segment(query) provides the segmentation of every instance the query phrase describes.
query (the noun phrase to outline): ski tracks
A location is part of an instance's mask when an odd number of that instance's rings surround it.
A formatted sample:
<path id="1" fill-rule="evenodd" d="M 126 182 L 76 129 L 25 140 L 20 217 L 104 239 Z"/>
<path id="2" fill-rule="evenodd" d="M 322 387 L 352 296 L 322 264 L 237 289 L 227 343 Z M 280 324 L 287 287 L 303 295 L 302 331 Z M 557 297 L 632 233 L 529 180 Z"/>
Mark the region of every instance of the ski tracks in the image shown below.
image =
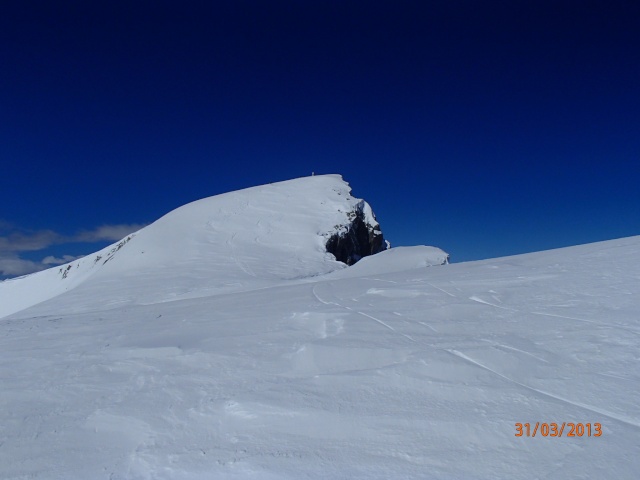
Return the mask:
<path id="1" fill-rule="evenodd" d="M 388 324 L 382 320 L 374 316 L 369 314 L 342 304 L 337 302 L 334 302 L 322 299 L 317 293 L 316 288 L 318 284 L 314 284 L 312 288 L 312 292 L 315 298 L 321 303 L 325 305 L 332 305 L 346 310 L 350 312 L 358 314 L 376 322 L 394 333 L 402 336 L 410 341 L 415 342 L 416 340 L 409 335 L 399 331 L 392 326 Z"/>
<path id="2" fill-rule="evenodd" d="M 453 294 L 444 289 L 432 284 L 432 283 L 427 282 L 427 284 L 433 288 L 438 290 L 441 292 L 442 292 L 451 297 L 456 298 L 456 295 Z"/>
<path id="3" fill-rule="evenodd" d="M 508 382 L 526 389 L 539 395 L 559 401 L 569 405 L 595 413 L 628 425 L 636 428 L 640 428 L 640 420 L 611 412 L 599 407 L 586 404 L 568 399 L 558 395 L 542 390 L 530 386 L 508 377 L 504 375 L 461 352 L 454 349 L 446 349 L 444 350 L 470 364 L 489 372 L 503 379 Z"/>
<path id="4" fill-rule="evenodd" d="M 567 405 L 600 415 L 635 428 L 640 428 L 640 420 L 608 410 L 599 406 L 588 404 L 570 399 L 560 395 L 528 385 L 501 373 L 460 351 L 452 348 L 444 348 L 443 350 L 469 364 L 486 371 L 509 383 L 525 389 L 539 396 L 561 402 Z M 402 332 L 375 316 L 335 301 L 328 300 L 318 295 L 317 289 L 318 283 L 312 287 L 312 293 L 319 303 L 326 305 L 332 305 L 367 318 L 395 333 L 411 341 L 416 342 L 414 338 Z M 493 304 L 474 295 L 468 298 L 475 302 L 502 309 L 517 312 L 518 310 Z M 523 353 L 547 363 L 547 361 L 523 350 L 506 345 L 499 344 L 495 347 Z M 454 298 L 456 296 L 435 286 L 430 286 Z M 559 315 L 547 314 L 540 312 L 528 312 L 532 314 L 563 317 Z M 422 322 L 418 322 L 424 326 L 436 332 L 434 328 Z M 597 323 L 582 319 L 573 318 L 572 320 L 582 320 L 589 323 Z M 395 316 L 402 317 L 399 312 L 392 312 Z M 620 328 L 614 324 L 610 326 Z"/>

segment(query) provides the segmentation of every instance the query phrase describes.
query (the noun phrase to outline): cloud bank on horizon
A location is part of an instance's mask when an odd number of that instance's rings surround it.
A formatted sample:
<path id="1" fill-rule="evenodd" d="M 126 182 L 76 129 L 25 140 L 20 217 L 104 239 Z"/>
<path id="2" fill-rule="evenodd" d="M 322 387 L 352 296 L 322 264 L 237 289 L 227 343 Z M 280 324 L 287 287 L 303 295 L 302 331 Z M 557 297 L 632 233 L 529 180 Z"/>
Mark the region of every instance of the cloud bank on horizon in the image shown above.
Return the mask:
<path id="1" fill-rule="evenodd" d="M 94 244 L 102 242 L 111 242 L 119 240 L 131 233 L 143 228 L 145 224 L 124 224 L 102 225 L 92 229 L 81 230 L 72 235 L 66 235 L 49 229 L 35 230 L 24 229 L 5 221 L 0 220 L 0 277 L 10 277 L 29 274 L 72 261 L 84 255 L 61 254 L 55 255 L 48 250 L 54 246 L 62 246 L 70 244 Z M 42 258 L 40 260 L 26 257 L 39 253 Z"/>

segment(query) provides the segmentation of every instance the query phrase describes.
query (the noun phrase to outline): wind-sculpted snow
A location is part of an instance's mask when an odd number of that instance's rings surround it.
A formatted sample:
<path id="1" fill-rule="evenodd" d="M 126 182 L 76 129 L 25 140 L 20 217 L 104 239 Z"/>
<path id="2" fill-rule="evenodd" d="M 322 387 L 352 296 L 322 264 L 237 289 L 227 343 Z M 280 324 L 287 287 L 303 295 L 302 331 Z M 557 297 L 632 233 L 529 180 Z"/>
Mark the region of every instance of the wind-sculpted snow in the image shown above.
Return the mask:
<path id="1" fill-rule="evenodd" d="M 358 263 L 349 268 L 330 273 L 327 278 L 344 278 L 374 274 L 389 273 L 425 267 L 441 265 L 447 264 L 449 260 L 449 255 L 439 248 L 426 246 L 414 246 L 412 247 L 398 247 L 386 250 L 375 255 L 361 259 Z"/>
<path id="2" fill-rule="evenodd" d="M 346 266 L 326 251 L 327 240 L 335 233 L 347 229 L 356 211 L 361 213 L 367 225 L 378 226 L 368 203 L 351 196 L 349 186 L 338 174 L 303 178 L 246 189 L 200 200 L 176 209 L 142 230 L 99 252 L 68 264 L 21 278 L 0 282 L 0 318 L 65 293 L 67 312 L 108 308 L 128 304 L 145 304 L 267 287 L 277 283 L 324 274 Z M 46 305 L 44 310 L 50 313 L 53 306 Z M 148 281 L 160 277 L 162 282 Z"/>
<path id="3" fill-rule="evenodd" d="M 309 478 L 532 479 L 599 478 L 636 479 L 640 466 L 640 420 L 638 352 L 640 348 L 640 237 L 552 251 L 465 264 L 423 267 L 444 252 L 424 247 L 388 252 L 366 259 L 360 276 L 338 278 L 349 270 L 284 284 L 265 283 L 262 289 L 175 298 L 166 284 L 197 285 L 203 273 L 189 264 L 169 278 L 148 274 L 144 288 L 135 280 L 129 289 L 132 299 L 141 294 L 149 304 L 103 305 L 90 311 L 90 300 L 69 294 L 0 320 L 0 479 L 290 479 Z M 602 436 L 562 437 L 517 437 L 516 423 L 537 423 L 601 423 Z M 268 261 L 240 256 L 234 260 L 256 275 L 271 273 Z M 124 287 L 102 282 L 107 298 L 121 298 Z M 390 261 L 395 256 L 412 269 L 392 272 Z M 51 313 L 71 310 L 71 301 L 83 304 L 77 313 Z M 141 232 L 120 253 L 135 246 Z"/>

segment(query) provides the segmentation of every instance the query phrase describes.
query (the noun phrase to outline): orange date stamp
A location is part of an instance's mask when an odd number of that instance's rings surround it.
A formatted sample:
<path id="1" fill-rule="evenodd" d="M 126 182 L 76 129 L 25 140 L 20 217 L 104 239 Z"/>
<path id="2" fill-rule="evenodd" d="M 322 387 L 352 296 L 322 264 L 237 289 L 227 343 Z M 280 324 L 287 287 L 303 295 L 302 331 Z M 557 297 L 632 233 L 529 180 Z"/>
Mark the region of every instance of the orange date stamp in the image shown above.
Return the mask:
<path id="1" fill-rule="evenodd" d="M 598 437 L 602 436 L 602 425 L 599 423 L 578 423 L 564 422 L 560 424 L 556 423 L 548 423 L 536 422 L 535 424 L 531 423 L 515 423 L 516 437 L 536 437 L 536 435 L 547 437 L 581 437 L 585 436 L 590 437 Z"/>

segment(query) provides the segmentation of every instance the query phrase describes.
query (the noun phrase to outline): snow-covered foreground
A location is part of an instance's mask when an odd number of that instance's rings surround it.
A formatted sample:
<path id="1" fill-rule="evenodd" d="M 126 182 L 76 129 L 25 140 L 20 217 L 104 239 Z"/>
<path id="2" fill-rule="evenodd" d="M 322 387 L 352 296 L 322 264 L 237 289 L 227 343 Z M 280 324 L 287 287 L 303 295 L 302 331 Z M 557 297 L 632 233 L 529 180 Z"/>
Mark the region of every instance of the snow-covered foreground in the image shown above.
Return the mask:
<path id="1" fill-rule="evenodd" d="M 0 479 L 172 479 L 431 478 L 435 479 L 638 478 L 640 464 L 640 236 L 608 242 L 473 263 L 423 267 L 443 252 L 425 247 L 395 249 L 367 258 L 353 267 L 311 277 L 255 281 L 261 264 L 254 258 L 246 259 L 247 271 L 233 279 L 246 287 L 228 291 L 207 286 L 194 294 L 176 295 L 169 286 L 185 287 L 201 284 L 204 271 L 170 264 L 172 275 L 124 275 L 121 286 L 109 275 L 0 320 Z M 568 426 L 561 437 L 517 437 L 516 423 L 591 423 L 592 436 L 567 437 Z M 595 437 L 595 423 L 601 424 L 602 436 Z"/>

